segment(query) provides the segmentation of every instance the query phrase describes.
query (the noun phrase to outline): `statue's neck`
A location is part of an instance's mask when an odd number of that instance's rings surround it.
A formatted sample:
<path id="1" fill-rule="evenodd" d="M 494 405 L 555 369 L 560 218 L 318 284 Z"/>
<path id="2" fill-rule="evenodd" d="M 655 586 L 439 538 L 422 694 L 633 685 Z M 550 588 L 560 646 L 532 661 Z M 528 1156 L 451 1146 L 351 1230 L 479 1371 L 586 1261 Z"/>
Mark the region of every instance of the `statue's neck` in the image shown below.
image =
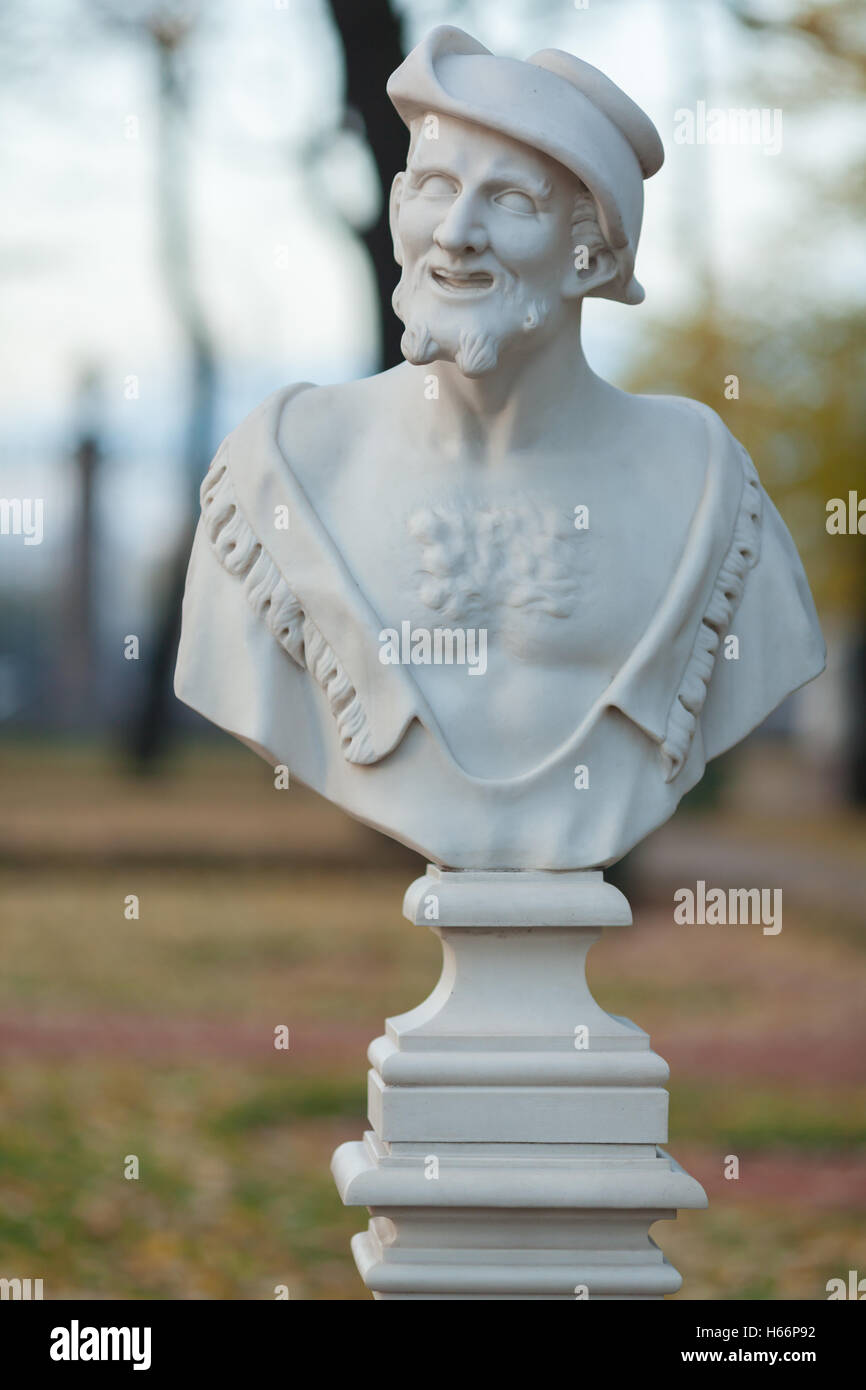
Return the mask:
<path id="1" fill-rule="evenodd" d="M 524 449 L 537 448 L 540 440 L 555 448 L 560 434 L 566 440 L 575 419 L 587 419 L 604 385 L 585 361 L 578 319 L 544 342 L 528 344 L 523 352 L 515 348 L 504 351 L 495 370 L 477 378 L 466 377 L 453 362 L 437 362 L 434 367 L 417 368 L 426 374 L 433 370 L 438 378 L 438 399 L 428 418 L 431 437 L 451 450 L 472 451 L 489 462 Z"/>

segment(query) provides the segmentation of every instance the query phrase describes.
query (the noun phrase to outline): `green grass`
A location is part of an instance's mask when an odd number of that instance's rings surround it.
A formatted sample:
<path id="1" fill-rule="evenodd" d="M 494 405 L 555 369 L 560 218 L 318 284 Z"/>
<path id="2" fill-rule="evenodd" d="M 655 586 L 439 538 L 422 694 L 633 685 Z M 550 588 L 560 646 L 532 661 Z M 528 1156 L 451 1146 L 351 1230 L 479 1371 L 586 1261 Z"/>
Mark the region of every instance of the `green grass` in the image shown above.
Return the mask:
<path id="1" fill-rule="evenodd" d="M 45 1068 L 31 1063 L 15 1067 L 15 1082 L 1 1091 L 6 1138 L 0 1147 L 0 1179 L 4 1192 L 0 1230 L 3 1269 L 45 1279 L 46 1297 L 269 1299 L 276 1284 L 287 1283 L 293 1298 L 361 1298 L 348 1252 L 348 1238 L 367 1218 L 342 1208 L 328 1171 L 330 1153 L 341 1139 L 359 1132 L 364 1099 L 361 1079 L 279 1086 L 238 1067 L 151 1068 L 93 1060 Z M 139 1179 L 127 1179 L 123 1173 L 131 1155 L 138 1157 Z M 334 1115 L 335 1106 L 345 1113 L 342 1130 Z"/>
<path id="2" fill-rule="evenodd" d="M 46 1298 L 273 1298 L 275 1285 L 288 1284 L 292 1298 L 366 1299 L 348 1250 L 349 1237 L 367 1223 L 366 1211 L 343 1209 L 327 1167 L 334 1147 L 364 1130 L 366 1047 L 387 1016 L 410 1008 L 428 994 L 439 972 L 439 946 L 431 934 L 402 920 L 400 902 L 415 869 L 375 849 L 376 872 L 364 871 L 371 839 L 337 812 L 300 796 L 273 817 L 275 790 L 252 756 L 192 754 L 162 779 L 130 783 L 104 755 L 68 748 L 52 758 L 23 749 L 10 759 L 11 793 L 0 810 L 0 1020 L 12 1037 L 0 1083 L 0 1274 L 44 1279 Z M 666 1034 L 754 1040 L 754 1071 L 735 1080 L 675 1066 L 671 1081 L 671 1153 L 684 1146 L 716 1170 L 724 1154 L 801 1162 L 812 1172 L 866 1148 L 864 1089 L 835 1078 L 830 1048 L 825 1081 L 761 1074 L 764 1045 L 777 1064 L 803 1025 L 843 1046 L 862 1009 L 866 972 L 861 941 L 831 913 L 799 916 L 788 908 L 780 937 L 685 932 L 656 919 L 610 934 L 591 954 L 592 989 L 605 1008 L 637 1019 L 664 1055 Z M 685 1296 L 700 1299 L 824 1298 L 826 1280 L 864 1266 L 866 1211 L 854 1203 L 816 1208 L 787 1188 L 757 1201 L 730 1182 L 704 1212 L 685 1212 L 653 1234 L 686 1278 Z M 289 839 L 302 862 L 308 846 L 333 862 L 318 873 L 278 860 Z M 283 1022 L 293 1033 L 289 1052 L 275 1052 L 272 1029 Z M 124 919 L 124 897 L 140 896 L 140 920 Z M 140 1161 L 138 1181 L 123 1176 L 129 1154 Z M 797 852 L 808 853 L 810 835 L 802 833 Z"/>
<path id="3" fill-rule="evenodd" d="M 0 1092 L 4 1121 L 0 1174 L 3 1190 L 0 1243 L 4 1270 L 46 1279 L 46 1297 L 147 1299 L 178 1298 L 269 1299 L 280 1282 L 288 1284 L 293 1298 L 351 1299 L 364 1297 L 348 1253 L 348 1237 L 366 1223 L 366 1213 L 342 1209 L 328 1171 L 329 1155 L 341 1140 L 359 1135 L 364 1125 L 362 1076 L 325 1073 L 281 1082 L 250 1068 L 220 1065 L 142 1067 L 128 1062 L 90 1060 L 48 1067 L 20 1062 Z M 821 1298 L 826 1280 L 862 1263 L 866 1212 L 810 1211 L 801 1204 L 741 1202 L 734 1186 L 706 1212 L 686 1213 L 653 1231 L 668 1255 L 687 1274 L 689 1298 Z M 772 1124 L 725 1128 L 723 1087 L 696 1092 L 674 1087 L 677 1139 L 693 1137 L 761 1150 L 805 1133 L 811 1144 L 829 1114 L 819 1097 L 789 1101 L 789 1114 L 771 1097 Z M 769 1103 L 766 1093 L 745 1091 L 742 1108 L 758 1112 Z M 133 1153 L 141 1164 L 139 1180 L 124 1179 L 124 1164 Z M 823 1142 L 847 1141 L 848 1132 L 830 1123 Z"/>
<path id="4" fill-rule="evenodd" d="M 863 1088 L 838 1086 L 803 1088 L 794 1084 L 756 1085 L 685 1084 L 672 1078 L 670 1129 L 677 1142 L 697 1142 L 740 1154 L 777 1148 L 809 1154 L 822 1152 L 851 1153 L 866 1148 L 866 1095 Z"/>

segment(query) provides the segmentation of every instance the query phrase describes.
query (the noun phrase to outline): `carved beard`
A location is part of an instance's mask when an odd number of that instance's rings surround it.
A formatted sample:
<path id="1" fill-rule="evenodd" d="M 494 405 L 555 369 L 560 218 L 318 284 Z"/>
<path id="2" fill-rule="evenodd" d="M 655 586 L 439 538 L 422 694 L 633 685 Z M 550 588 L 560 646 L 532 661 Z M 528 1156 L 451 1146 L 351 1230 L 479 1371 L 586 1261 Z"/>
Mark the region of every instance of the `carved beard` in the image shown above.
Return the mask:
<path id="1" fill-rule="evenodd" d="M 519 282 L 506 271 L 499 272 L 503 282 L 496 296 L 497 324 L 481 327 L 460 326 L 460 305 L 424 305 L 432 311 L 425 314 L 420 304 L 424 297 L 423 283 L 428 273 L 427 261 L 421 259 L 408 277 L 405 267 L 392 298 L 394 310 L 406 327 L 400 345 L 404 356 L 412 365 L 425 365 L 437 360 L 453 361 L 463 375 L 471 378 L 487 374 L 497 367 L 502 349 L 526 334 L 537 331 L 547 320 L 551 309 L 548 302 L 530 295 L 521 288 Z"/>

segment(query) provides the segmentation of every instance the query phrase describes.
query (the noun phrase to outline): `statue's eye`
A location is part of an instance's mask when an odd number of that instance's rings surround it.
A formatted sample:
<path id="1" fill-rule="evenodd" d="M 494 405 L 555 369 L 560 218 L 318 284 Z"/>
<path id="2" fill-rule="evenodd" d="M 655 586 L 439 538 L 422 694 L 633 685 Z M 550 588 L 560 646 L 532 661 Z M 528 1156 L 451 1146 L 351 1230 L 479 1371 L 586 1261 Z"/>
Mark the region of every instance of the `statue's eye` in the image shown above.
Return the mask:
<path id="1" fill-rule="evenodd" d="M 512 189 L 499 194 L 495 199 L 497 203 L 511 211 L 527 214 L 532 214 L 537 210 L 532 198 L 525 193 L 518 190 Z"/>
<path id="2" fill-rule="evenodd" d="M 455 196 L 458 191 L 456 181 L 448 176 L 434 173 L 429 175 L 420 182 L 419 186 L 425 195 L 436 197 L 446 197 Z"/>

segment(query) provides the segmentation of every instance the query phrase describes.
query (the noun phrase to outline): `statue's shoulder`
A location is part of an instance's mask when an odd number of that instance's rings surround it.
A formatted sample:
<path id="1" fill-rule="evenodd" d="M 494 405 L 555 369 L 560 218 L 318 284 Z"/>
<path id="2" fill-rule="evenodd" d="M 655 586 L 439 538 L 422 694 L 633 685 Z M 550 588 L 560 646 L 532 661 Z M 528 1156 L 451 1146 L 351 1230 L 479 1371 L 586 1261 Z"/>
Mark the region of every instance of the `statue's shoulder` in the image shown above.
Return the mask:
<path id="1" fill-rule="evenodd" d="M 668 395 L 629 395 L 628 399 L 634 419 L 647 439 L 668 452 L 674 451 L 687 464 L 693 466 L 706 463 L 711 456 L 735 462 L 745 451 L 714 409 L 702 402 L 688 397 Z"/>
<path id="2" fill-rule="evenodd" d="M 706 487 L 711 489 L 711 495 L 727 498 L 730 504 L 752 505 L 754 491 L 761 486 L 756 470 L 747 452 L 714 409 L 686 396 L 630 396 L 631 430 L 641 442 L 639 458 L 644 464 L 642 481 L 668 495 L 690 497 L 695 505 Z"/>
<path id="3" fill-rule="evenodd" d="M 277 425 L 277 443 L 281 454 L 301 482 L 315 482 L 318 489 L 336 482 L 347 461 L 371 430 L 380 429 L 388 415 L 393 397 L 393 371 L 350 382 L 317 386 L 306 383 L 286 392 Z"/>

